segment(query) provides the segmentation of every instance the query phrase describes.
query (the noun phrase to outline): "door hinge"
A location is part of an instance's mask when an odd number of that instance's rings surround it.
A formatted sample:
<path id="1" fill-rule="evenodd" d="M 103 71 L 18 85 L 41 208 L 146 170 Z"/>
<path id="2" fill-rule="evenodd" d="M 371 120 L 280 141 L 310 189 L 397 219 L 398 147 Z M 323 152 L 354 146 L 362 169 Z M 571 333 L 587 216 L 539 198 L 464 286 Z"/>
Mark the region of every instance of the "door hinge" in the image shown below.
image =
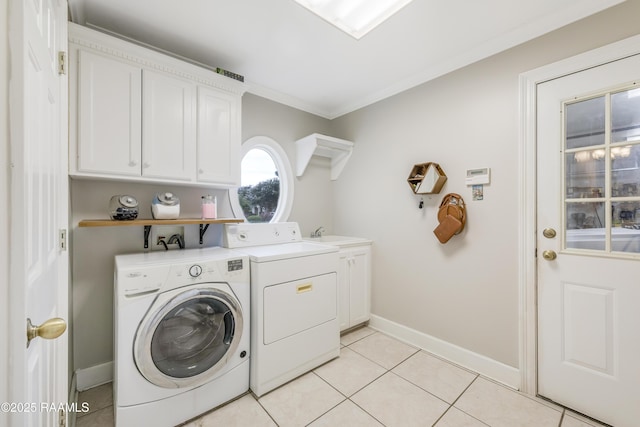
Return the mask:
<path id="1" fill-rule="evenodd" d="M 59 246 L 61 251 L 66 251 L 67 249 L 67 230 L 65 229 L 60 229 L 59 234 Z"/>
<path id="2" fill-rule="evenodd" d="M 65 51 L 59 51 L 58 54 L 58 71 L 59 75 L 66 75 L 67 73 L 67 55 Z"/>
<path id="3" fill-rule="evenodd" d="M 59 414 L 59 427 L 66 427 L 66 415 L 64 409 L 60 409 Z"/>

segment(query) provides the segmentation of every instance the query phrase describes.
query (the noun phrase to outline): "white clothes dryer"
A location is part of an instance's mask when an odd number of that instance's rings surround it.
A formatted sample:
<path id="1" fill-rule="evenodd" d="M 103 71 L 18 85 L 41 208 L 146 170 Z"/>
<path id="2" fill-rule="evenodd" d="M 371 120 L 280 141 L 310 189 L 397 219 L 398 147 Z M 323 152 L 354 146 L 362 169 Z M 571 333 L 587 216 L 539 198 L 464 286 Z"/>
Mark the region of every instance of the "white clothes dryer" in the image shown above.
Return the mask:
<path id="1" fill-rule="evenodd" d="M 250 278 L 249 263 L 246 256 L 224 248 L 197 249 L 115 256 L 114 317 L 115 358 L 114 393 L 114 411 L 116 427 L 149 425 L 158 426 L 175 426 L 249 391 L 250 332 Z"/>
<path id="2" fill-rule="evenodd" d="M 338 248 L 334 246 L 302 241 L 298 223 L 286 223 L 226 224 L 223 239 L 223 245 L 248 255 L 251 268 L 251 320 L 251 345 L 252 351 L 250 377 L 250 387 L 255 395 L 260 396 L 338 356 L 340 351 L 340 335 L 337 311 L 337 290 Z"/>

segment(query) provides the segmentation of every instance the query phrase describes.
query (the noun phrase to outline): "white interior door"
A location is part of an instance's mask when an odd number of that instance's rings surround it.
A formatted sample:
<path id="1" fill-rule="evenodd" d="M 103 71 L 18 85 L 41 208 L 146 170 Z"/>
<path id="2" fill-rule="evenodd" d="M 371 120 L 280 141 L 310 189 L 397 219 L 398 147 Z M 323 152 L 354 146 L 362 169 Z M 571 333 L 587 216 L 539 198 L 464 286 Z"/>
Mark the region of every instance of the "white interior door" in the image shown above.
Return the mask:
<path id="1" fill-rule="evenodd" d="M 9 409 L 11 426 L 60 426 L 60 410 L 67 401 L 68 391 L 68 345 L 66 332 L 57 340 L 34 339 L 27 345 L 27 318 L 37 326 L 52 318 L 67 318 L 68 299 L 68 254 L 60 244 L 60 234 L 68 225 L 68 196 L 66 139 L 67 133 L 67 81 L 65 75 L 58 75 L 58 52 L 65 52 L 67 43 L 67 5 L 65 0 L 10 0 L 10 21 L 11 79 L 10 83 L 11 175 L 10 221 L 11 233 L 9 304 L 10 338 L 9 350 L 10 358 L 8 375 L 10 406 L 2 409 Z M 41 334 L 56 336 L 61 330 L 41 330 Z"/>
<path id="2" fill-rule="evenodd" d="M 636 426 L 640 417 L 640 311 L 637 307 L 640 299 L 640 87 L 640 54 L 537 85 L 537 223 L 538 321 L 538 394 L 617 427 Z"/>

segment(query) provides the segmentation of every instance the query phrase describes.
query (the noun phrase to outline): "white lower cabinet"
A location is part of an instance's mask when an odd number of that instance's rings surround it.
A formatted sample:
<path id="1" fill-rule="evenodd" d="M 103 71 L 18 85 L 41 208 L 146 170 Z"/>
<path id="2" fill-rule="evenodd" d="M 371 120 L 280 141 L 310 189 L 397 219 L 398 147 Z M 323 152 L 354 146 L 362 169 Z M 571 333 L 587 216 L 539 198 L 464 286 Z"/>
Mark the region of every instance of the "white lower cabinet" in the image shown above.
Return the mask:
<path id="1" fill-rule="evenodd" d="M 70 91 L 70 126 L 69 175 L 73 177 L 184 184 L 228 188 L 240 185 L 241 97 L 246 89 L 244 84 L 209 70 L 93 30 L 69 23 Z"/>
<path id="2" fill-rule="evenodd" d="M 371 250 L 370 243 L 358 246 L 341 247 L 339 253 L 338 288 L 338 311 L 341 332 L 345 330 L 368 321 L 370 317 L 371 285 Z"/>

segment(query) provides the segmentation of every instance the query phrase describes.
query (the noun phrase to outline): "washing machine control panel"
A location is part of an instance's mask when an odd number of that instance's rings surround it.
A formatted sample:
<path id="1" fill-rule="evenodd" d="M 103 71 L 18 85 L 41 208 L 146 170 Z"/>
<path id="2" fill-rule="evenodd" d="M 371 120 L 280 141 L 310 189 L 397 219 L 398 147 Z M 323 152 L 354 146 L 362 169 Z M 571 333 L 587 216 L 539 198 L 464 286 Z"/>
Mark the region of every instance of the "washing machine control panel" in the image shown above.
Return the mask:
<path id="1" fill-rule="evenodd" d="M 133 297 L 138 295 L 149 296 L 154 292 L 162 292 L 188 285 L 199 283 L 220 282 L 249 284 L 250 280 L 249 261 L 247 256 L 219 248 L 207 248 L 203 249 L 188 249 L 176 252 L 169 258 L 165 252 L 138 254 L 116 255 L 116 263 L 115 282 L 118 295 L 129 297 Z"/>
<path id="2" fill-rule="evenodd" d="M 177 286 L 181 286 L 185 283 L 208 282 L 226 281 L 233 280 L 248 280 L 249 272 L 245 267 L 248 263 L 241 257 L 222 260 L 204 260 L 194 263 L 175 264 L 171 266 L 167 279 L 162 288 L 165 290 Z"/>
<path id="3" fill-rule="evenodd" d="M 196 264 L 196 265 L 191 266 L 189 269 L 189 273 L 191 277 L 199 277 L 202 273 L 202 268 L 201 266 Z"/>

